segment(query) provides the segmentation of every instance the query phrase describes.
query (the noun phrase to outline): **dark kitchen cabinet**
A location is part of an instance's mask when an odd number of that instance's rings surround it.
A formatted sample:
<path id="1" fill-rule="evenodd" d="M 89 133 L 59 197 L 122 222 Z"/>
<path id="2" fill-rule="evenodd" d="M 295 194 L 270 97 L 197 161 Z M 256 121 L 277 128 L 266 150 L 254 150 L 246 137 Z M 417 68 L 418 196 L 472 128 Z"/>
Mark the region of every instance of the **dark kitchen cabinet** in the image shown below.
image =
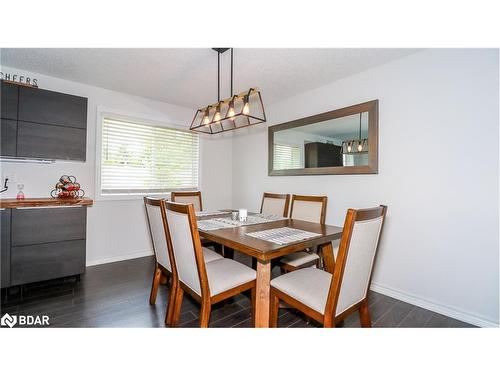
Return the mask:
<path id="1" fill-rule="evenodd" d="M 3 117 L 0 121 L 0 147 L 1 155 L 4 156 L 14 157 L 18 154 L 16 152 L 17 146 L 17 120 L 3 119 Z"/>
<path id="2" fill-rule="evenodd" d="M 0 231 L 1 241 L 0 245 L 1 249 L 0 248 L 1 257 L 0 261 L 1 269 L 1 288 L 10 287 L 10 269 L 11 239 L 11 209 L 1 209 L 0 214 L 1 226 Z"/>
<path id="3" fill-rule="evenodd" d="M 15 209 L 12 213 L 12 246 L 19 246 L 61 241 L 65 241 L 85 239 L 86 227 L 86 207 L 56 207 L 38 208 L 31 208 Z"/>
<path id="4" fill-rule="evenodd" d="M 18 119 L 21 121 L 33 122 L 45 124 L 86 129 L 87 125 L 87 98 L 40 89 L 27 87 L 20 87 L 19 96 L 19 114 Z"/>
<path id="5" fill-rule="evenodd" d="M 38 158 L 64 160 L 86 161 L 86 130 L 82 129 L 18 121 L 17 128 L 17 157 Z"/>
<path id="6" fill-rule="evenodd" d="M 339 146 L 332 144 L 317 142 L 313 142 L 305 144 L 305 168 L 311 168 L 330 167 L 343 166 L 343 162 L 341 150 L 341 146 Z"/>
<path id="7" fill-rule="evenodd" d="M 51 206 L 42 208 L 34 207 L 7 209 L 1 210 L 1 256 L 1 266 L 2 288 L 40 281 L 81 274 L 85 272 L 86 248 L 86 206 Z"/>
<path id="8" fill-rule="evenodd" d="M 1 109 L 0 118 L 7 119 L 16 120 L 18 112 L 18 104 L 19 86 L 17 85 L 4 82 L 0 82 L 1 88 L 1 99 Z"/>
<path id="9" fill-rule="evenodd" d="M 13 246 L 11 250 L 11 285 L 18 285 L 51 279 L 79 274 L 83 273 L 85 268 L 85 240 L 78 240 L 74 241 L 66 241 L 25 246 Z"/>
<path id="10" fill-rule="evenodd" d="M 88 102 L 87 98 L 35 88 L 15 85 L 2 82 L 2 102 L 0 135 L 1 135 L 0 155 L 4 157 L 12 157 L 40 159 L 86 161 L 87 107 Z"/>

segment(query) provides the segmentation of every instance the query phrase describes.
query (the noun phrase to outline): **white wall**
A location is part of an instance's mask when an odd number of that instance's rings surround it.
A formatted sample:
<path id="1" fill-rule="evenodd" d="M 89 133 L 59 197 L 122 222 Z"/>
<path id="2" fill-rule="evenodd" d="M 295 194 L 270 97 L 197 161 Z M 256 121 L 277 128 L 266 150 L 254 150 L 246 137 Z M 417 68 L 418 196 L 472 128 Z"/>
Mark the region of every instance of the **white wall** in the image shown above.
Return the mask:
<path id="1" fill-rule="evenodd" d="M 65 162 L 57 161 L 53 164 L 25 164 L 5 162 L 0 163 L 2 175 L 15 173 L 19 182 L 25 185 L 24 191 L 27 197 L 48 197 L 55 183 L 62 174 L 75 175 L 90 198 L 95 197 L 95 143 L 97 108 L 103 107 L 122 114 L 163 122 L 167 124 L 188 125 L 192 119 L 194 110 L 73 82 L 42 75 L 37 73 L 22 71 L 26 75 L 37 78 L 40 88 L 88 97 L 87 162 Z M 109 201 L 95 201 L 94 206 L 88 209 L 87 226 L 87 265 L 131 258 L 152 253 L 150 242 L 143 210 L 142 197 L 135 200 Z M 200 188 L 203 192 L 204 206 L 208 209 L 231 206 L 231 172 L 232 142 L 229 136 L 202 137 L 200 144 L 200 155 L 201 167 Z M 15 197 L 17 192 L 15 186 L 11 186 L 8 192 L 2 194 L 2 198 Z M 2 71 L 20 74 L 20 70 L 3 66 Z"/>
<path id="2" fill-rule="evenodd" d="M 267 173 L 267 130 L 264 125 L 238 132 L 233 139 L 233 206 L 258 209 L 263 191 L 329 195 L 327 223 L 342 226 L 346 210 L 351 207 L 366 207 L 382 204 L 388 205 L 388 215 L 373 280 L 375 289 L 396 297 L 469 322 L 482 325 L 499 324 L 499 248 L 498 195 L 499 159 L 498 138 L 499 88 L 498 50 L 426 50 L 333 83 L 267 107 L 268 126 L 379 98 L 379 171 L 378 175 L 269 177 Z"/>
<path id="3" fill-rule="evenodd" d="M 207 209 L 232 206 L 259 209 L 262 191 L 329 195 L 327 223 L 342 225 L 346 208 L 388 204 L 389 211 L 374 278 L 374 288 L 387 294 L 475 324 L 485 325 L 498 324 L 499 305 L 498 208 L 499 169 L 498 156 L 498 50 L 427 50 L 291 98 L 267 107 L 268 126 L 373 99 L 380 99 L 380 130 L 379 175 L 267 177 L 267 130 L 264 124 L 235 132 L 233 138 L 213 137 L 201 141 L 201 187 Z M 28 72 L 22 72 L 39 78 L 40 87 L 89 97 L 87 163 L 60 162 L 50 165 L 1 163 L 2 173 L 15 172 L 24 184 L 26 196 L 47 196 L 59 175 L 69 173 L 77 176 L 90 197 L 94 196 L 94 174 L 96 111 L 98 106 L 186 125 L 191 119 L 193 110 Z M 88 211 L 87 262 L 91 264 L 139 256 L 151 252 L 141 201 L 98 201 Z M 16 71 L 3 66 L 4 71 Z M 16 194 L 13 188 L 8 195 Z"/>

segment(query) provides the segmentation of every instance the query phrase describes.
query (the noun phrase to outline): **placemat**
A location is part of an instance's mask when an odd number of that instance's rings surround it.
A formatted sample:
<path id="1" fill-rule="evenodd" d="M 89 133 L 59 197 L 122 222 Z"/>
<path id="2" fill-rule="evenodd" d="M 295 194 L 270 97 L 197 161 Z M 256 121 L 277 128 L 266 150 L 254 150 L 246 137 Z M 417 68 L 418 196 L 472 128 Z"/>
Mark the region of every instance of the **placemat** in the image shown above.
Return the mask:
<path id="1" fill-rule="evenodd" d="M 235 227 L 235 225 L 230 224 L 222 222 L 216 219 L 210 219 L 206 220 L 201 220 L 197 222 L 198 228 L 198 229 L 206 231 L 222 229 Z"/>
<path id="2" fill-rule="evenodd" d="M 275 243 L 279 245 L 284 245 L 290 243 L 304 240 L 315 237 L 320 236 L 321 234 L 310 232 L 288 227 L 283 227 L 281 228 L 276 228 L 255 232 L 250 233 L 246 233 L 246 235 L 256 238 Z"/>

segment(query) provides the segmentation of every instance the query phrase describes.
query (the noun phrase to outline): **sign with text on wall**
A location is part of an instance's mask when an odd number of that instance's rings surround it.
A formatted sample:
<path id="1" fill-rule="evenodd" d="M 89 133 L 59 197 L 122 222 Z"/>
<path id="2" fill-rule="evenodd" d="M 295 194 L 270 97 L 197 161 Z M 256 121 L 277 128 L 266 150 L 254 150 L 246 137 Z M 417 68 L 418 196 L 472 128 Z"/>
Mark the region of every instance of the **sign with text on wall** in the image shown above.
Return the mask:
<path id="1" fill-rule="evenodd" d="M 0 80 L 1 80 L 13 83 L 18 84 L 34 87 L 38 87 L 38 79 L 26 75 L 9 73 L 10 72 L 1 72 L 0 70 Z"/>

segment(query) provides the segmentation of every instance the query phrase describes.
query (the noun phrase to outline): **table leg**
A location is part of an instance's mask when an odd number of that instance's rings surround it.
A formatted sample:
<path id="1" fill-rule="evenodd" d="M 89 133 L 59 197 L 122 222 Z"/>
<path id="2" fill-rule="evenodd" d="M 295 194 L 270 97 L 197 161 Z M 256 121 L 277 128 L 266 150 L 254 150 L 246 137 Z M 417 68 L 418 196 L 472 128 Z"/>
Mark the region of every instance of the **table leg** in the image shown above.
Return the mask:
<path id="1" fill-rule="evenodd" d="M 256 293 L 255 310 L 255 327 L 260 328 L 264 328 L 269 327 L 270 307 L 270 289 L 271 267 L 271 262 L 258 260 L 257 265 Z"/>
<path id="2" fill-rule="evenodd" d="M 333 274 L 334 270 L 335 262 L 334 258 L 332 242 L 328 242 L 328 243 L 320 245 L 320 247 L 322 254 L 323 258 L 324 270 L 332 274 Z"/>

